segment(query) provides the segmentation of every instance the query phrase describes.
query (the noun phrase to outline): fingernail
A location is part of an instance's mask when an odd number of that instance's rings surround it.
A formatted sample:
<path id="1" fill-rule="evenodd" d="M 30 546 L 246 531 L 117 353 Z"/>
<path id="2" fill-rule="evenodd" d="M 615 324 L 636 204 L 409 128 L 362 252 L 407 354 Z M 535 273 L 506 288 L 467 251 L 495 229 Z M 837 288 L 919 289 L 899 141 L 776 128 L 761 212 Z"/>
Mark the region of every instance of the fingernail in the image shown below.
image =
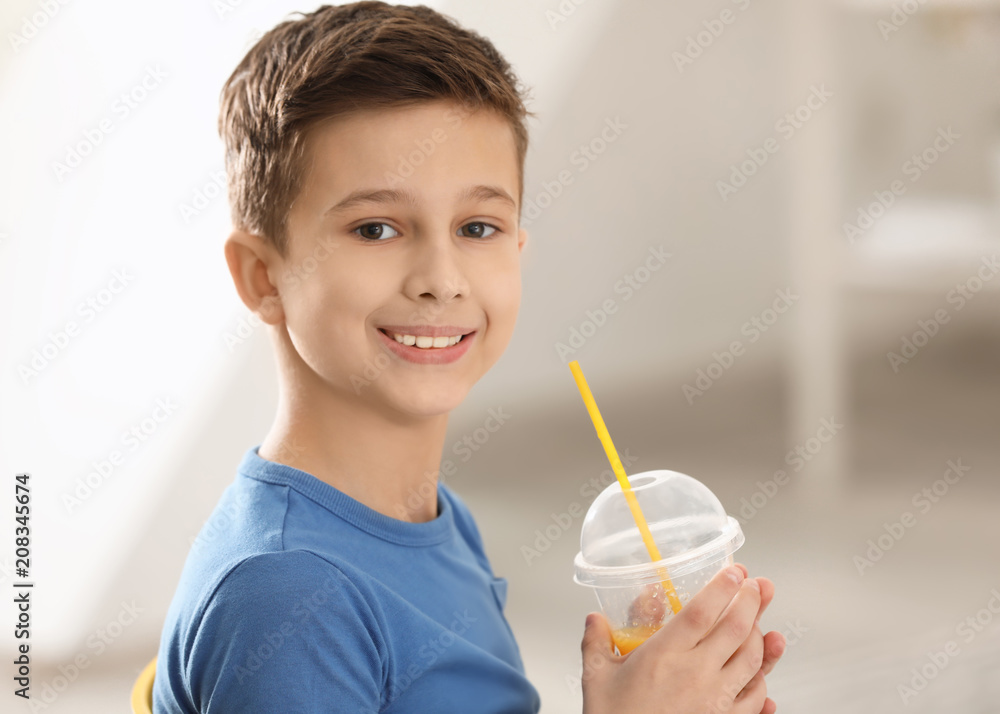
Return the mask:
<path id="1" fill-rule="evenodd" d="M 743 578 L 743 574 L 742 571 L 734 566 L 731 566 L 726 569 L 726 574 L 733 582 L 738 584 L 742 582 Z"/>
<path id="2" fill-rule="evenodd" d="M 760 591 L 760 587 L 758 582 L 757 582 L 756 578 L 749 578 L 748 581 L 749 587 L 753 588 L 759 592 Z"/>

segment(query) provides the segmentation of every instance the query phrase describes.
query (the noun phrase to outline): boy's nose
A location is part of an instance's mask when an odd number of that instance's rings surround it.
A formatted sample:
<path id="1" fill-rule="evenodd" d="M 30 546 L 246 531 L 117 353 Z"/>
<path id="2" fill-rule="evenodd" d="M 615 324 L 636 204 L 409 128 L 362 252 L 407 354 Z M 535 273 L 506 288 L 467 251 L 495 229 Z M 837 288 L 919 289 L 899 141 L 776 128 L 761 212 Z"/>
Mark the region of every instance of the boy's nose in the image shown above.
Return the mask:
<path id="1" fill-rule="evenodd" d="M 463 261 L 458 248 L 451 239 L 435 237 L 416 242 L 412 266 L 407 277 L 406 292 L 413 299 L 417 300 L 432 297 L 444 303 L 468 295 L 469 288 L 462 266 Z"/>

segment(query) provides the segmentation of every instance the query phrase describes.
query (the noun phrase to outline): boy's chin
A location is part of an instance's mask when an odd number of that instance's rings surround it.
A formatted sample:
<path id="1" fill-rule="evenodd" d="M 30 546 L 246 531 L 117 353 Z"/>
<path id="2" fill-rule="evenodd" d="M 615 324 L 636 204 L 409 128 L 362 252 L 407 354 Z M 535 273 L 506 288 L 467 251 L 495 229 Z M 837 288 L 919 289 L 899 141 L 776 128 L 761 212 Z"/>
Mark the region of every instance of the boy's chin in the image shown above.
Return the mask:
<path id="1" fill-rule="evenodd" d="M 429 417 L 446 415 L 460 405 L 469 391 L 467 387 L 451 384 L 438 386 L 431 383 L 413 388 L 407 388 L 402 385 L 392 389 L 385 395 L 388 401 L 400 412 L 415 417 Z"/>

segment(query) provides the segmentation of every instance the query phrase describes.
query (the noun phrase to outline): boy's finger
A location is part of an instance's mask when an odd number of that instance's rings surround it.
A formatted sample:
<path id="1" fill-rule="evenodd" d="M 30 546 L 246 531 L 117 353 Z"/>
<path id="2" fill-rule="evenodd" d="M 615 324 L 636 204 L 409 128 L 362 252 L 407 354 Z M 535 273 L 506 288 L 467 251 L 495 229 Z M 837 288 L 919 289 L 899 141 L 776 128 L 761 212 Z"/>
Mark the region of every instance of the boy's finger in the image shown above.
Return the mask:
<path id="1" fill-rule="evenodd" d="M 773 583 L 768 579 L 764 577 L 757 577 L 756 579 L 760 587 L 761 595 L 761 602 L 755 622 L 755 624 L 759 624 L 760 619 L 763 613 L 769 605 L 774 597 L 775 589 Z"/>
<path id="2" fill-rule="evenodd" d="M 585 630 L 581 645 L 581 649 L 585 666 L 589 663 L 593 664 L 601 662 L 605 657 L 610 658 L 616 657 L 613 650 L 613 642 L 611 630 L 605 616 L 599 612 L 593 612 L 588 614 L 585 626 Z"/>
<path id="3" fill-rule="evenodd" d="M 763 637 L 758 628 L 754 628 L 750 635 L 739 647 L 722 668 L 722 673 L 729 681 L 744 682 L 752 681 L 758 675 L 763 676 L 761 669 L 764 648 Z"/>
<path id="4" fill-rule="evenodd" d="M 670 634 L 666 637 L 658 637 L 659 631 L 652 636 L 649 641 L 658 640 L 671 643 L 671 648 L 683 651 L 690 650 L 706 637 L 739 590 L 744 578 L 743 572 L 733 565 L 718 572 L 690 601 L 680 612 L 668 621 L 660 631 L 669 630 Z"/>
<path id="5" fill-rule="evenodd" d="M 744 581 L 732 604 L 706 637 L 698 644 L 698 648 L 708 650 L 718 662 L 720 667 L 726 662 L 748 637 L 754 627 L 754 620 L 759 609 L 760 597 L 759 585 L 754 577 Z"/>
<path id="6" fill-rule="evenodd" d="M 774 595 L 774 585 L 768 578 L 761 577 L 754 578 L 757 582 L 761 592 L 761 603 L 755 619 L 755 625 L 759 625 L 761 617 L 773 599 Z M 730 607 L 733 606 L 731 602 Z"/>
<path id="7" fill-rule="evenodd" d="M 763 675 L 757 673 L 746 685 L 736 697 L 731 710 L 732 714 L 759 714 L 764 711 L 768 700 L 766 683 Z"/>
<path id="8" fill-rule="evenodd" d="M 628 618 L 634 625 L 649 625 L 656 626 L 661 623 L 666 612 L 666 599 L 662 594 L 662 588 L 657 582 L 645 586 L 629 607 Z"/>
<path id="9" fill-rule="evenodd" d="M 786 643 L 784 635 L 776 631 L 772 631 L 764 635 L 764 649 L 763 662 L 761 668 L 761 672 L 765 675 L 769 674 L 772 670 L 785 651 Z"/>

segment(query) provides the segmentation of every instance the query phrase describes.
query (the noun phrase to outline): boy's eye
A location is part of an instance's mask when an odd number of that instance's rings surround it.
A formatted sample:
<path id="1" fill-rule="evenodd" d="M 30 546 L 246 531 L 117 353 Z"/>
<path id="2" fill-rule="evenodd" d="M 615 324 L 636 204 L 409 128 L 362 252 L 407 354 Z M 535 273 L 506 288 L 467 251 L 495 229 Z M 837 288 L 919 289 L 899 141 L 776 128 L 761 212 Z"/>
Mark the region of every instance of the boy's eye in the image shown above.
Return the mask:
<path id="1" fill-rule="evenodd" d="M 486 238 L 493 234 L 496 230 L 496 228 L 488 224 L 481 222 L 474 222 L 463 225 L 459 232 L 466 231 L 461 234 L 465 237 L 480 238 Z"/>
<path id="2" fill-rule="evenodd" d="M 358 227 L 354 231 L 364 239 L 376 241 L 397 236 L 399 234 L 392 227 L 384 223 L 369 223 Z"/>

